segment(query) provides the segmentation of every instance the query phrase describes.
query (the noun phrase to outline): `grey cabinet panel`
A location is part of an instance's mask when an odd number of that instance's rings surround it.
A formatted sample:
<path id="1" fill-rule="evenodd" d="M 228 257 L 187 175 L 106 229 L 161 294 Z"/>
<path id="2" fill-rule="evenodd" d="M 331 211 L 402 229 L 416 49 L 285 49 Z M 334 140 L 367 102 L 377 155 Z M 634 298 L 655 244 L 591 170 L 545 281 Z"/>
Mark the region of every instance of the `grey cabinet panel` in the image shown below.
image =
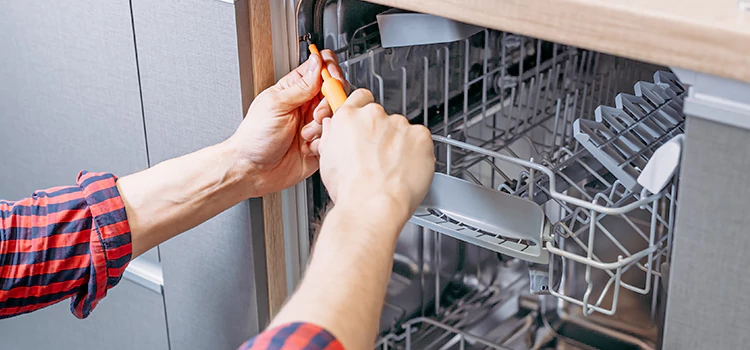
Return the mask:
<path id="1" fill-rule="evenodd" d="M 74 317 L 69 310 L 70 301 L 65 301 L 36 312 L 0 321 L 0 337 L 2 341 L 1 349 L 11 350 L 40 349 L 97 349 L 120 350 L 147 349 L 168 349 L 167 333 L 162 295 L 123 279 L 117 287 L 109 291 L 108 296 L 100 302 L 96 309 L 88 318 L 81 320 Z"/>
<path id="2" fill-rule="evenodd" d="M 76 2 L 38 1 L 3 1 L 0 6 L 0 148 L 2 167 L 0 174 L 0 198 L 13 200 L 29 196 L 34 190 L 75 183 L 75 178 L 79 170 L 104 171 L 124 175 L 147 168 L 148 164 L 129 1 L 89 1 Z M 31 349 L 61 347 L 65 349 L 167 349 L 167 341 L 163 297 L 159 294 L 124 280 L 99 305 L 88 320 L 79 321 L 70 314 L 68 301 L 21 317 L 4 320 L 0 324 L 1 349 Z M 158 261 L 157 250 L 152 250 L 140 258 Z"/>
<path id="3" fill-rule="evenodd" d="M 688 118 L 682 171 L 667 305 L 664 349 L 745 349 L 750 341 L 750 292 L 750 275 L 746 271 L 750 264 L 750 240 L 748 233 L 750 222 L 747 203 L 750 193 L 748 182 L 750 170 L 750 131 L 695 118 Z"/>
<path id="4" fill-rule="evenodd" d="M 242 108 L 235 9 L 235 4 L 218 1 L 192 0 L 185 2 L 133 0 L 133 12 L 143 95 L 143 103 L 150 157 L 152 164 L 185 154 L 222 141 L 231 135 L 242 120 Z M 164 289 L 171 346 L 175 349 L 234 349 L 258 331 L 257 309 L 253 279 L 253 257 L 250 233 L 251 221 L 249 205 L 245 201 L 194 229 L 167 242 L 160 247 L 164 277 Z"/>
<path id="5" fill-rule="evenodd" d="M 159 253 L 156 247 L 146 252 L 137 258 L 138 259 L 142 259 L 147 260 L 153 262 L 159 262 Z"/>
<path id="6" fill-rule="evenodd" d="M 146 168 L 147 160 L 130 14 L 128 1 L 99 1 L 89 0 L 70 3 L 54 1 L 4 1 L 0 13 L 0 149 L 4 171 L 0 172 L 0 185 L 0 193 L 0 197 L 14 199 L 27 196 L 37 189 L 74 183 L 79 170 L 108 171 L 122 176 Z"/>
<path id="7" fill-rule="evenodd" d="M 0 172 L 0 198 L 14 200 L 29 196 L 35 190 L 74 183 L 79 170 L 106 171 L 121 176 L 145 169 L 148 165 L 129 3 L 123 0 L 114 2 L 80 1 L 74 5 L 52 1 L 33 2 L 17 1 L 3 2 L 0 14 L 0 115 L 0 154 L 4 171 Z M 140 258 L 158 262 L 158 252 L 154 248 Z"/>

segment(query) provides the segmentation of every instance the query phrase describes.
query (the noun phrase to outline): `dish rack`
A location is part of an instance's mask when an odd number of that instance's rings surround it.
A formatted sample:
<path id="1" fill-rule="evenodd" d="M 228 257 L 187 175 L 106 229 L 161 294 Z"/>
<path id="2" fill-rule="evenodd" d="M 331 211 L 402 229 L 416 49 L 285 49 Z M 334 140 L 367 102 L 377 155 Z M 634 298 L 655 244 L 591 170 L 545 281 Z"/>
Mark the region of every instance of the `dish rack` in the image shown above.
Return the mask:
<path id="1" fill-rule="evenodd" d="M 373 23 L 357 30 L 346 48 L 338 51 L 344 76 L 353 88 L 368 88 L 389 113 L 402 113 L 414 123 L 425 124 L 433 133 L 436 158 L 436 179 L 430 192 L 440 191 L 446 180 L 464 187 L 434 203 L 423 204 L 410 222 L 528 264 L 527 286 L 530 295 L 550 295 L 580 307 L 583 315 L 616 313 L 622 289 L 651 297 L 651 320 L 655 316 L 661 265 L 669 260 L 676 208 L 677 180 L 673 178 L 655 194 L 639 186 L 638 177 L 657 148 L 684 131 L 681 101 L 686 90 L 673 74 L 661 67 L 488 29 L 458 42 L 386 49 L 372 43 L 376 27 Z M 434 317 L 419 316 L 400 323 L 378 342 L 378 348 L 464 348 L 468 344 L 501 350 L 532 327 L 521 327 L 539 314 L 526 314 L 524 321 L 501 341 L 470 334 L 449 316 L 466 313 L 465 307 L 495 308 L 500 301 L 489 297 L 462 301 L 447 308 L 441 305 L 441 291 L 436 289 Z M 533 206 L 540 211 L 534 231 L 519 235 L 491 213 L 509 209 L 498 205 L 506 200 Z M 503 200 L 484 207 L 476 193 Z M 462 201 L 461 193 L 473 193 L 475 201 L 451 206 L 451 202 Z M 573 268 L 583 275 L 583 284 L 574 286 Z M 475 293 L 487 293 L 493 286 L 484 286 Z M 625 273 L 638 278 L 622 279 Z"/>

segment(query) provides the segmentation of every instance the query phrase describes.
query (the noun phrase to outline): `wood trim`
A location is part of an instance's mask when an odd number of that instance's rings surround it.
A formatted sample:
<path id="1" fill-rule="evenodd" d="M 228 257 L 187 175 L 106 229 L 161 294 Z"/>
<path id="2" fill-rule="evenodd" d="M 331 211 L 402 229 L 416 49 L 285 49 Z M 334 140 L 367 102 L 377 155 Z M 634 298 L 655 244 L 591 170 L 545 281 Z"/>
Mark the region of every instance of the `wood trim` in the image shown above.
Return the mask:
<path id="1" fill-rule="evenodd" d="M 247 0 L 248 21 L 246 27 L 249 34 L 249 53 L 240 65 L 246 67 L 247 72 L 245 76 L 250 82 L 247 87 L 243 89 L 243 110 L 246 112 L 252 100 L 261 92 L 275 83 L 273 52 L 272 50 L 271 13 L 270 0 Z M 268 293 L 268 312 L 271 319 L 278 313 L 288 294 L 287 289 L 284 241 L 284 235 L 281 192 L 265 195 L 262 199 L 264 239 Z M 238 29 L 246 25 L 242 23 L 238 23 Z"/>
<path id="2" fill-rule="evenodd" d="M 248 0 L 249 19 L 250 41 L 253 81 L 253 98 L 261 92 L 275 83 L 271 27 L 271 10 L 269 0 Z"/>
<path id="3" fill-rule="evenodd" d="M 750 11 L 740 11 L 736 0 L 531 0 L 367 0 L 373 3 L 441 16 L 468 23 L 557 42 L 629 58 L 667 66 L 674 66 L 726 78 L 750 82 Z"/>
<path id="4" fill-rule="evenodd" d="M 262 198 L 263 204 L 263 213 L 267 271 L 269 315 L 271 320 L 276 315 L 281 308 L 288 294 L 287 289 L 285 256 L 282 215 L 282 197 L 280 192 L 275 192 L 267 195 Z"/>

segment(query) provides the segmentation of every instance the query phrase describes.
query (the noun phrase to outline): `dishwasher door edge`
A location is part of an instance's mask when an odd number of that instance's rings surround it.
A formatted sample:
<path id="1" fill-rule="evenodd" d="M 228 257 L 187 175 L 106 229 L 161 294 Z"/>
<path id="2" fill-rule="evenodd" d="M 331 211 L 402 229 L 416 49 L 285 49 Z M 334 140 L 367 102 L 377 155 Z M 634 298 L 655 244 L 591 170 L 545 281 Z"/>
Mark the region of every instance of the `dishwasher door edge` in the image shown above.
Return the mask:
<path id="1" fill-rule="evenodd" d="M 309 227 L 310 219 L 308 213 L 307 184 L 307 180 L 282 192 L 282 216 L 284 231 L 285 258 L 287 289 L 289 296 L 294 291 L 302 276 L 310 251 Z M 296 14 L 297 10 L 297 0 L 285 0 L 283 1 L 271 1 L 272 45 L 275 77 L 277 81 L 298 66 L 298 43 Z"/>

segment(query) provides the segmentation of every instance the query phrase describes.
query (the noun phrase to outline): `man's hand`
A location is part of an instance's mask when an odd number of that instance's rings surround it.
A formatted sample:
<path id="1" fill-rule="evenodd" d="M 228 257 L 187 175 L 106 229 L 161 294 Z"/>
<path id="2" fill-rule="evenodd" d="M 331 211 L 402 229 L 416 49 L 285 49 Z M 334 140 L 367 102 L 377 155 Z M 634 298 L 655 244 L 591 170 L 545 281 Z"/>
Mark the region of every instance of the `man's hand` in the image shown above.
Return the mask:
<path id="1" fill-rule="evenodd" d="M 283 78 L 276 84 L 263 92 L 253 101 L 244 120 L 236 132 L 227 142 L 236 151 L 241 163 L 246 166 L 248 179 L 252 184 L 253 192 L 249 195 L 257 196 L 282 190 L 296 184 L 313 174 L 318 168 L 317 150 L 312 151 L 310 142 L 319 138 L 322 130 L 321 119 L 332 114 L 327 102 L 320 97 L 322 63 L 325 63 L 333 76 L 339 79 L 343 76 L 335 56 L 330 50 L 323 50 L 321 56 L 313 55 L 306 62 Z"/>
<path id="2" fill-rule="evenodd" d="M 321 118 L 332 114 L 329 106 L 319 96 L 322 80 L 320 75 L 323 62 L 336 78 L 343 77 L 332 51 L 324 50 L 321 57 L 315 56 L 258 96 L 253 102 L 244 120 L 233 136 L 224 142 L 175 159 L 168 160 L 143 171 L 120 178 L 116 184 L 124 203 L 131 232 L 133 258 L 178 234 L 194 227 L 242 201 L 287 188 L 310 176 L 318 167 L 317 155 L 310 150 L 310 142 L 319 137 L 322 129 Z"/>
<path id="3" fill-rule="evenodd" d="M 422 125 L 411 125 L 402 115 L 387 115 L 381 106 L 374 103 L 372 94 L 365 90 L 356 90 L 332 118 L 322 119 L 322 138 L 313 142 L 313 148 L 319 147 L 321 177 L 336 206 L 327 215 L 316 241 L 311 261 L 306 269 L 305 277 L 295 293 L 272 322 L 270 327 L 297 322 L 308 322 L 324 328 L 330 332 L 348 349 L 372 349 L 378 329 L 378 322 L 391 272 L 397 238 L 404 225 L 428 191 L 434 170 L 433 144 L 428 130 Z"/>
<path id="4" fill-rule="evenodd" d="M 319 142 L 321 177 L 332 199 L 337 206 L 343 203 L 347 206 L 360 207 L 366 203 L 389 208 L 388 213 L 400 215 L 396 219 L 407 220 L 427 193 L 432 179 L 435 159 L 429 130 L 421 125 L 410 125 L 407 119 L 400 115 L 387 115 L 382 107 L 374 102 L 373 96 L 368 90 L 356 90 L 332 118 L 323 119 L 323 135 Z"/>

